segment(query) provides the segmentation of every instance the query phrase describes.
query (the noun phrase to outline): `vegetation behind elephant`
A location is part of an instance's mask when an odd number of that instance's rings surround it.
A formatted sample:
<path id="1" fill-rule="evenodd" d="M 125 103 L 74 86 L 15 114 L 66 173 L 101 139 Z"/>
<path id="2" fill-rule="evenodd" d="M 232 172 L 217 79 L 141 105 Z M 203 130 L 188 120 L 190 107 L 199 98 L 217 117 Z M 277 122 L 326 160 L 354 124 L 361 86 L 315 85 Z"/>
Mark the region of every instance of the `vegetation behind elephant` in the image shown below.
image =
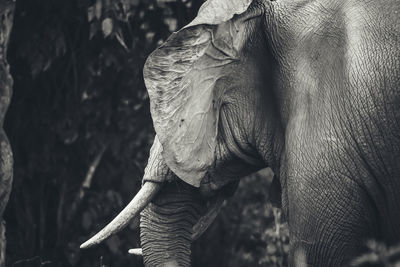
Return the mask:
<path id="1" fill-rule="evenodd" d="M 144 71 L 145 82 L 149 93 L 154 126 L 157 133 L 145 172 L 142 190 L 119 216 L 97 235 L 81 246 L 87 247 L 99 242 L 124 226 L 141 211 L 141 238 L 144 260 L 147 266 L 190 266 L 190 244 L 197 231 L 204 231 L 222 199 L 231 194 L 239 178 L 265 167 L 273 168 L 276 190 L 281 191 L 282 206 L 289 225 L 291 247 L 289 263 L 292 267 L 301 259 L 313 266 L 342 266 L 365 250 L 365 241 L 371 237 L 391 244 L 400 241 L 400 156 L 399 95 L 400 49 L 399 6 L 394 0 L 364 2 L 353 0 L 339 1 L 317 0 L 310 1 L 266 0 L 209 0 L 202 6 L 197 17 L 188 25 L 173 35 L 148 58 Z"/>

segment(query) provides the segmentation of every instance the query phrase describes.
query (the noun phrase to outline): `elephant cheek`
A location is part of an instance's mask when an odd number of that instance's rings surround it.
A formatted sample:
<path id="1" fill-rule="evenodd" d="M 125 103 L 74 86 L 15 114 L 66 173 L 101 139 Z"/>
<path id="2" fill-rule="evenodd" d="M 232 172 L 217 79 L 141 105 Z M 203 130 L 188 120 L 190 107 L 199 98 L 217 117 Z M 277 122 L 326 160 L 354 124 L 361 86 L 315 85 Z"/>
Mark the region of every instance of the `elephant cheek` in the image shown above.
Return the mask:
<path id="1" fill-rule="evenodd" d="M 150 204 L 142 211 L 140 224 L 141 232 L 141 244 L 143 251 L 143 255 L 145 266 L 190 266 L 191 253 L 190 249 L 192 239 L 193 225 L 199 220 L 202 207 L 201 201 L 195 195 L 198 193 L 190 192 L 194 189 L 181 188 L 183 187 L 176 188 L 176 184 L 168 184 L 163 192 Z"/>

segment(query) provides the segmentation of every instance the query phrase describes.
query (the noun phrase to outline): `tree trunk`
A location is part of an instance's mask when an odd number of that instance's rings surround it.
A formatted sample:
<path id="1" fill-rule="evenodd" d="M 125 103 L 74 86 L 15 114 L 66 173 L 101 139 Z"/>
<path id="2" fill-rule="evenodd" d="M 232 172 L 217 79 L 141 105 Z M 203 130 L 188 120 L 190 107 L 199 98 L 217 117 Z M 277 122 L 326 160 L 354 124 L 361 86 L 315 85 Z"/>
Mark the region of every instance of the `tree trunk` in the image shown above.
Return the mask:
<path id="1" fill-rule="evenodd" d="M 11 191 L 13 168 L 13 159 L 11 149 L 6 135 L 3 128 L 4 118 L 11 99 L 13 81 L 9 71 L 9 66 L 7 60 L 7 50 L 8 42 L 12 26 L 15 3 L 11 0 L 0 0 L 0 267 L 5 267 L 6 240 L 5 235 L 5 224 L 2 217 Z"/>

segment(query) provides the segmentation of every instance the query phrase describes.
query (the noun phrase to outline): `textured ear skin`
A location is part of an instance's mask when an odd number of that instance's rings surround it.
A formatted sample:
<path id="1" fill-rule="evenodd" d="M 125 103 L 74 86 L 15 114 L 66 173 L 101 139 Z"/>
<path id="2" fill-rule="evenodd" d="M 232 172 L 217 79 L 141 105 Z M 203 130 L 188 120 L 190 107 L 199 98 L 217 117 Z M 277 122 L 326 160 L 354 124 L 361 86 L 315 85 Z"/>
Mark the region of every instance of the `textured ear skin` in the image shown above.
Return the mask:
<path id="1" fill-rule="evenodd" d="M 231 19 L 235 15 L 244 13 L 252 2 L 252 0 L 209 0 L 203 4 L 200 9 L 196 18 L 189 24 L 185 28 L 202 24 L 215 25 L 225 22 Z"/>
<path id="2" fill-rule="evenodd" d="M 245 12 L 249 6 L 252 0 L 209 0 L 202 6 L 197 17 L 188 25 L 176 33 L 172 34 L 165 43 L 150 55 L 144 67 L 144 79 L 149 94 L 153 121 L 158 138 L 162 146 L 161 152 L 168 167 L 181 179 L 191 185 L 198 187 L 207 170 L 214 163 L 219 111 L 221 104 L 221 99 L 232 71 L 228 71 L 230 65 L 239 60 L 240 52 L 248 37 L 248 31 L 246 24 L 249 17 L 244 14 L 240 16 L 233 16 Z"/>

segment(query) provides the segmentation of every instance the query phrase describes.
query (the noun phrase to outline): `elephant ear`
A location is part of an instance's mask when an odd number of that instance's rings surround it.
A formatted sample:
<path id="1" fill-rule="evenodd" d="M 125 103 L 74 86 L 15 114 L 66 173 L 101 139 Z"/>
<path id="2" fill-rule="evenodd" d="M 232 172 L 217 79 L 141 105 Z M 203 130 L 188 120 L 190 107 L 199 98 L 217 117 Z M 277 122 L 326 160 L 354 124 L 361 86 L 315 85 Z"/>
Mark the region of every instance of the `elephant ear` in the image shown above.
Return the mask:
<path id="1" fill-rule="evenodd" d="M 247 24 L 250 17 L 260 16 L 253 11 L 249 16 L 251 0 L 209 0 L 203 4 L 198 15 L 191 23 L 169 37 L 167 41 L 150 55 L 144 67 L 144 79 L 150 98 L 151 112 L 155 129 L 159 140 L 162 146 L 162 154 L 167 165 L 180 179 L 194 186 L 198 187 L 207 170 L 214 163 L 218 124 L 219 112 L 223 95 L 227 82 L 232 74 L 232 64 L 238 61 L 249 34 Z"/>

